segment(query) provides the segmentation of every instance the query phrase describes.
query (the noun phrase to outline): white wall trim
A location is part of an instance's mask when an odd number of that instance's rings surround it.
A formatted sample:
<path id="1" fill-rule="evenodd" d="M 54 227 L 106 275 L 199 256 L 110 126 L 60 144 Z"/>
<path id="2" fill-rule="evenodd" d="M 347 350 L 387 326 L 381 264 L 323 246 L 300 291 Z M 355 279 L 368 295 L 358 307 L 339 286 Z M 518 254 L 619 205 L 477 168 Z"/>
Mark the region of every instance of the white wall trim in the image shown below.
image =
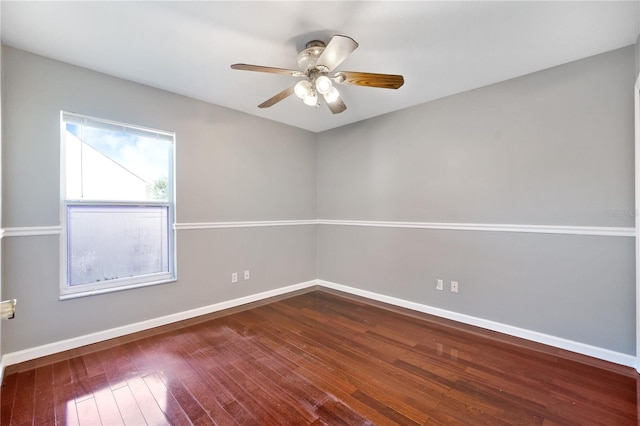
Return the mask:
<path id="1" fill-rule="evenodd" d="M 318 221 L 314 220 L 276 220 L 274 221 L 249 221 L 227 222 L 211 222 L 189 223 L 176 223 L 174 226 L 176 230 L 186 230 L 209 229 L 234 228 L 254 227 L 277 226 L 311 225 L 315 225 Z"/>
<path id="2" fill-rule="evenodd" d="M 425 313 L 509 335 L 544 344 L 618 364 L 635 368 L 637 358 L 634 356 L 562 338 L 493 321 L 458 313 L 381 294 L 318 279 L 318 285 L 324 287 L 363 297 L 416 311 Z"/>
<path id="3" fill-rule="evenodd" d="M 11 237 L 34 236 L 53 235 L 57 235 L 61 234 L 62 230 L 62 226 L 35 226 L 33 227 L 12 227 L 4 228 L 4 237 Z"/>
<path id="4" fill-rule="evenodd" d="M 505 232 L 596 236 L 623 237 L 636 237 L 636 228 L 632 227 L 567 226 L 560 225 L 494 224 L 456 223 L 424 222 L 365 221 L 355 220 L 324 220 L 286 220 L 264 221 L 214 222 L 184 223 L 176 223 L 174 226 L 176 230 L 194 230 L 281 226 L 316 225 L 355 226 L 378 227 L 468 231 Z M 62 226 L 35 226 L 33 227 L 10 227 L 0 231 L 0 237 L 8 237 L 55 235 L 62 234 Z"/>
<path id="5" fill-rule="evenodd" d="M 579 235 L 600 236 L 630 237 L 635 237 L 635 228 L 631 227 L 615 227 L 544 225 L 488 224 L 460 223 L 420 222 L 367 221 L 353 220 L 318 220 L 317 223 L 323 225 L 358 226 L 378 227 L 447 230 L 474 231 L 505 232 Z"/>
<path id="6" fill-rule="evenodd" d="M 317 280 L 309 281 L 259 293 L 194 309 L 144 321 L 73 338 L 5 354 L 0 362 L 3 367 L 12 365 L 68 350 L 126 335 L 211 313 L 231 308 L 300 290 L 316 286 Z"/>

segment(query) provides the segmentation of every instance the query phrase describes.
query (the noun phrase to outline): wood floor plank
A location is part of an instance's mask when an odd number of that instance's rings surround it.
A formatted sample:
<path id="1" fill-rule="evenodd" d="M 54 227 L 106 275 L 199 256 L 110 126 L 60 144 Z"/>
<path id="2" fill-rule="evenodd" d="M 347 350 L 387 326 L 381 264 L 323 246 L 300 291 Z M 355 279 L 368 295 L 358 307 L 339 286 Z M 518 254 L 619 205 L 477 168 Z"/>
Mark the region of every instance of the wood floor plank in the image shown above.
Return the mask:
<path id="1" fill-rule="evenodd" d="M 129 335 L 86 351 L 76 350 L 25 364 L 4 377 L 0 395 L 0 424 L 71 425 L 86 424 L 121 425 L 255 425 L 272 424 L 329 425 L 456 425 L 480 424 L 485 425 L 537 424 L 550 425 L 638 425 L 638 374 L 602 363 L 602 368 L 577 355 L 512 338 L 499 338 L 493 333 L 430 316 L 323 291 L 314 291 L 226 315 L 152 332 L 141 333 L 139 339 Z"/>
<path id="2" fill-rule="evenodd" d="M 12 374 L 3 379 L 2 387 L 0 389 L 0 396 L 1 400 L 0 405 L 0 424 L 6 425 L 10 424 L 13 413 L 13 406 L 15 401 L 18 375 L 16 374 Z"/>
<path id="3" fill-rule="evenodd" d="M 45 365 L 35 369 L 35 380 L 34 385 L 35 389 L 34 408 L 34 415 L 33 413 L 34 424 L 40 425 L 53 424 L 55 423 L 55 410 L 54 401 L 53 378 L 53 369 L 52 365 Z"/>
<path id="4" fill-rule="evenodd" d="M 190 424 L 189 418 L 179 403 L 169 391 L 157 374 L 152 374 L 144 377 L 143 379 L 158 405 L 171 425 L 185 425 Z"/>
<path id="5" fill-rule="evenodd" d="M 350 353 L 342 353 L 332 350 L 330 346 L 325 346 L 320 338 L 316 340 L 309 340 L 305 337 L 297 336 L 301 343 L 292 343 L 296 348 L 313 357 L 324 366 L 329 366 L 338 372 L 342 371 L 347 372 L 346 376 L 339 373 L 340 377 L 353 387 L 353 392 L 357 389 L 367 389 L 369 393 L 375 394 L 380 401 L 384 401 L 395 409 L 419 422 L 426 420 L 425 413 L 434 402 L 416 396 L 415 389 L 407 389 L 406 384 L 384 374 L 381 370 L 369 365 L 364 368 L 360 366 L 354 368 L 355 361 L 351 357 Z M 290 346 L 287 341 L 285 345 Z"/>
<path id="6" fill-rule="evenodd" d="M 77 381 L 89 377 L 86 366 L 84 362 L 84 356 L 77 356 L 69 359 L 69 367 L 71 374 L 72 381 Z"/>
<path id="7" fill-rule="evenodd" d="M 256 386 L 260 387 L 262 393 L 270 395 L 277 395 L 279 398 L 278 404 L 282 404 L 283 410 L 287 411 L 291 414 L 296 413 L 301 419 L 311 422 L 317 418 L 311 414 L 313 405 L 311 396 L 307 398 L 307 392 L 313 394 L 314 389 L 304 388 L 305 392 L 299 392 L 293 397 L 290 392 L 294 392 L 291 385 L 296 382 L 295 378 L 291 376 L 291 382 L 286 383 L 278 373 L 271 368 L 267 367 L 260 363 L 260 359 L 263 355 L 252 345 L 247 344 L 243 345 L 233 345 L 229 348 L 231 353 L 237 354 L 232 364 L 239 371 L 250 372 L 250 374 L 244 374 L 245 380 L 252 380 L 251 387 Z M 305 385 L 298 380 L 296 390 Z M 270 359 L 268 364 L 273 365 L 278 361 Z M 245 386 L 245 389 L 251 392 L 250 388 Z"/>
<path id="8" fill-rule="evenodd" d="M 125 424 L 130 425 L 142 425 L 146 424 L 145 419 L 129 386 L 123 386 L 112 391 L 115 400 Z M 81 419 L 81 424 L 85 423 Z"/>
<path id="9" fill-rule="evenodd" d="M 328 400 L 321 404 L 317 409 L 321 419 L 329 424 L 342 425 L 347 425 L 368 426 L 373 425 L 371 422 L 364 418 L 342 403 L 342 402 L 334 400 Z"/>
<path id="10" fill-rule="evenodd" d="M 557 378 L 552 381 L 550 385 L 550 394 L 560 396 L 560 395 L 569 396 L 576 400 L 580 400 L 587 404 L 595 406 L 609 411 L 616 414 L 622 414 L 631 412 L 636 408 L 637 400 L 633 398 L 633 383 L 618 384 L 614 389 L 610 387 L 611 381 L 603 380 L 593 384 L 585 385 L 576 380 L 568 380 L 564 378 Z M 609 390 L 613 389 L 618 390 L 620 386 L 627 387 L 627 398 L 621 398 Z"/>
<path id="11" fill-rule="evenodd" d="M 313 359 L 309 359 L 305 352 L 296 352 L 297 348 L 286 348 L 286 342 L 262 329 L 260 333 L 269 338 L 260 338 L 260 343 L 273 351 L 271 356 L 266 362 L 271 363 L 274 358 L 285 361 L 295 361 L 295 364 L 287 364 L 290 369 L 301 377 L 307 380 L 323 391 L 322 396 L 315 395 L 315 401 L 323 401 L 333 395 L 351 406 L 356 408 L 367 418 L 376 424 L 394 424 L 378 412 L 352 396 L 358 389 L 350 384 L 348 377 L 337 369 L 322 364 Z"/>
<path id="12" fill-rule="evenodd" d="M 97 353 L 88 353 L 90 354 L 83 355 L 82 358 L 85 368 L 87 377 L 94 377 L 105 373 L 103 366 Z"/>
<path id="13" fill-rule="evenodd" d="M 122 345 L 128 357 L 131 362 L 135 372 L 134 376 L 144 376 L 153 373 L 155 370 L 153 363 L 148 359 L 141 346 L 142 342 L 146 342 L 146 338 L 139 341 L 128 342 Z"/>
<path id="14" fill-rule="evenodd" d="M 192 395 L 197 395 L 196 399 L 200 405 L 205 411 L 209 419 L 217 424 L 224 425 L 233 425 L 237 424 L 232 415 L 228 412 L 224 408 L 215 397 L 198 378 L 194 376 L 183 380 L 183 383 Z"/>
<path id="15" fill-rule="evenodd" d="M 329 395 L 303 377 L 297 374 L 295 370 L 282 363 L 275 357 L 264 351 L 259 342 L 254 341 L 249 345 L 236 345 L 234 350 L 249 355 L 246 359 L 248 364 L 248 368 L 258 376 L 259 382 L 265 384 L 267 391 L 284 395 L 288 404 L 301 417 L 295 417 L 311 423 L 318 417 L 312 415 L 317 401 L 328 399 Z"/>
<path id="16" fill-rule="evenodd" d="M 206 413 L 195 398 L 191 394 L 174 372 L 165 371 L 158 375 L 166 387 L 178 403 L 191 422 L 195 422 L 203 418 L 208 417 Z"/>
<path id="17" fill-rule="evenodd" d="M 16 396 L 20 396 L 14 400 L 13 411 L 10 424 L 20 425 L 25 424 L 30 424 L 32 421 L 34 413 L 35 399 L 35 370 L 31 370 L 18 373 L 16 389 Z"/>
<path id="18" fill-rule="evenodd" d="M 353 397 L 370 407 L 376 410 L 386 418 L 400 425 L 405 425 L 409 426 L 420 425 L 418 423 L 392 408 L 360 390 L 358 390 L 353 393 Z"/>
<path id="19" fill-rule="evenodd" d="M 126 350 L 125 345 L 118 345 L 109 350 L 111 352 L 114 354 L 117 366 L 122 375 L 126 377 L 136 374 L 138 371 L 135 364 L 131 358 L 130 353 Z"/>
<path id="20" fill-rule="evenodd" d="M 205 359 L 209 354 L 205 352 L 196 355 L 194 361 L 198 367 L 199 374 L 197 376 L 198 383 L 190 382 L 190 389 L 198 390 L 205 389 L 197 393 L 201 396 L 203 391 L 206 396 L 201 404 L 205 407 L 209 404 L 214 404 L 207 401 L 209 396 L 213 396 L 216 402 L 233 420 L 239 424 L 258 424 L 257 418 L 253 417 L 249 409 L 245 408 L 231 392 L 223 385 L 220 382 L 216 375 L 211 373 L 217 366 L 210 366 L 203 368 L 207 364 Z M 221 418 L 224 422 L 228 415 L 223 414 L 219 417 L 213 417 L 216 419 Z"/>
<path id="21" fill-rule="evenodd" d="M 398 370 L 390 371 L 389 367 L 377 362 L 377 360 L 364 353 L 355 351 L 348 347 L 340 345 L 340 339 L 325 330 L 319 331 L 315 335 L 307 329 L 302 330 L 297 336 L 296 344 L 318 359 L 324 364 L 333 366 L 340 370 L 349 371 L 351 383 L 358 388 L 370 389 L 369 393 L 373 393 L 397 410 L 419 422 L 424 422 L 426 418 L 425 414 L 438 403 L 428 398 L 428 394 L 423 394 L 423 390 L 413 387 L 407 392 L 409 377 L 406 382 L 400 381 L 393 373 Z M 292 313 L 285 310 L 285 314 L 281 319 L 284 323 L 293 325 Z M 306 326 L 314 326 L 312 322 L 308 321 Z M 269 312 L 274 316 L 279 313 Z"/>
<path id="22" fill-rule="evenodd" d="M 104 387 L 93 392 L 94 397 L 100 418 L 103 424 L 116 426 L 120 425 L 124 425 L 124 420 L 123 420 L 119 409 L 113 394 L 109 386 L 104 386 Z"/>
<path id="23" fill-rule="evenodd" d="M 81 425 L 98 425 L 102 424 L 95 400 L 92 396 L 76 403 L 77 410 L 79 423 Z"/>
<path id="24" fill-rule="evenodd" d="M 157 425 L 160 426 L 169 424 L 163 413 L 157 403 L 153 395 L 148 388 L 142 377 L 136 377 L 129 378 L 127 381 L 128 386 L 147 424 Z"/>
<path id="25" fill-rule="evenodd" d="M 67 425 L 78 425 L 79 423 L 78 413 L 76 405 L 74 387 L 73 383 L 67 383 L 67 384 L 56 386 L 54 388 L 54 400 L 55 418 L 56 424 Z"/>
<path id="26" fill-rule="evenodd" d="M 110 349 L 105 351 L 101 351 L 97 353 L 107 379 L 107 382 L 112 390 L 114 390 L 126 385 L 126 373 L 120 370 L 118 361 L 116 355 Z"/>

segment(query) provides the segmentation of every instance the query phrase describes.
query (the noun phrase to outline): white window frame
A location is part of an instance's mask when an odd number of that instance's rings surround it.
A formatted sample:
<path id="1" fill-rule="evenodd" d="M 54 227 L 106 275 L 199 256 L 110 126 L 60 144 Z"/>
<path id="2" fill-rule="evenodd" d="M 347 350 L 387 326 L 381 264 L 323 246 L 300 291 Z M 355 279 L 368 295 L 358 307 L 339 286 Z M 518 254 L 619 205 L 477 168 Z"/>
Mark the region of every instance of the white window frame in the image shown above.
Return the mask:
<path id="1" fill-rule="evenodd" d="M 60 118 L 60 185 L 60 214 L 62 229 L 60 241 L 60 278 L 59 299 L 62 300 L 95 295 L 173 282 L 177 281 L 176 264 L 175 198 L 175 150 L 176 136 L 174 132 L 154 129 L 65 111 L 60 111 Z M 80 122 L 86 121 L 103 124 L 105 128 L 120 128 L 140 132 L 148 136 L 156 135 L 172 139 L 170 153 L 168 177 L 168 201 L 124 201 L 78 200 L 66 198 L 66 145 L 65 141 L 66 123 L 71 121 Z M 70 286 L 68 282 L 68 227 L 67 212 L 69 206 L 168 206 L 168 227 L 167 231 L 169 256 L 168 263 L 168 272 L 163 272 L 110 280 L 97 283 L 81 284 Z"/>

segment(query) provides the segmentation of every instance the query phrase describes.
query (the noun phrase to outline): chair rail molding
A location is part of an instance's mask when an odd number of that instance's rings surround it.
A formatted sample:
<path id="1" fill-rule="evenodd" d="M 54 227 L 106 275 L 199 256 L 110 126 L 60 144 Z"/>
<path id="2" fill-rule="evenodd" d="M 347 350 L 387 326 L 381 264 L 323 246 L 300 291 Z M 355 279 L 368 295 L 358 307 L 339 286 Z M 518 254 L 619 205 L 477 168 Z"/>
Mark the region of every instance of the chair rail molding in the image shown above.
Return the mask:
<path id="1" fill-rule="evenodd" d="M 243 228 L 250 227 L 286 226 L 309 225 L 314 225 L 318 222 L 314 219 L 309 220 L 283 220 L 261 221 L 244 221 L 222 222 L 207 222 L 185 223 L 176 223 L 173 227 L 177 230 L 188 230 L 211 229 Z"/>
<path id="2" fill-rule="evenodd" d="M 193 230 L 266 227 L 313 225 L 352 226 L 371 227 L 400 228 L 465 231 L 502 232 L 598 236 L 621 237 L 636 237 L 637 227 L 612 227 L 590 226 L 554 225 L 507 224 L 450 223 L 442 222 L 411 222 L 389 221 L 347 220 L 323 219 L 306 219 L 302 220 L 241 221 L 225 222 L 183 222 L 174 224 L 174 229 L 178 231 Z M 8 227 L 0 230 L 0 237 L 14 237 L 56 235 L 62 234 L 62 225 L 46 226 Z"/>
<path id="3" fill-rule="evenodd" d="M 62 233 L 62 226 L 57 225 L 55 226 L 42 226 L 20 227 L 9 227 L 2 229 L 2 237 L 14 237 L 35 236 L 54 235 L 58 235 Z"/>
<path id="4" fill-rule="evenodd" d="M 358 226 L 395 228 L 430 229 L 439 230 L 472 231 L 527 233 L 556 234 L 573 235 L 607 236 L 616 237 L 635 237 L 636 233 L 636 229 L 632 227 L 611 227 L 589 226 L 549 225 L 511 224 L 496 224 L 458 223 L 432 222 L 407 222 L 383 221 L 339 220 L 332 220 L 320 219 L 316 222 L 321 225 Z"/>

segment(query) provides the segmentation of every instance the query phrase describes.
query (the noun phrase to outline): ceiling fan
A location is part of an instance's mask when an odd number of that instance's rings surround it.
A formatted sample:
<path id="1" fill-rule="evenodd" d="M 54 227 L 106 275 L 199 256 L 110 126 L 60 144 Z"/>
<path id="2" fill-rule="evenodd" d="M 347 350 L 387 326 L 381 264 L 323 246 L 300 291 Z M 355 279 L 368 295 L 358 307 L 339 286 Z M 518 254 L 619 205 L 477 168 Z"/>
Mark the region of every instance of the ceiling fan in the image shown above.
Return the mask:
<path id="1" fill-rule="evenodd" d="M 305 104 L 311 106 L 318 106 L 320 95 L 333 114 L 341 113 L 346 110 L 346 106 L 342 99 L 338 90 L 333 83 L 392 89 L 397 89 L 405 83 L 402 75 L 366 73 L 362 72 L 340 71 L 331 77 L 328 76 L 358 47 L 358 43 L 349 37 L 341 35 L 334 35 L 328 44 L 318 40 L 312 40 L 306 44 L 306 48 L 299 53 L 297 59 L 298 70 L 294 70 L 246 64 L 240 63 L 231 65 L 232 69 L 289 75 L 295 77 L 305 78 L 267 100 L 257 107 L 262 108 L 268 108 L 293 94 L 302 99 Z"/>

